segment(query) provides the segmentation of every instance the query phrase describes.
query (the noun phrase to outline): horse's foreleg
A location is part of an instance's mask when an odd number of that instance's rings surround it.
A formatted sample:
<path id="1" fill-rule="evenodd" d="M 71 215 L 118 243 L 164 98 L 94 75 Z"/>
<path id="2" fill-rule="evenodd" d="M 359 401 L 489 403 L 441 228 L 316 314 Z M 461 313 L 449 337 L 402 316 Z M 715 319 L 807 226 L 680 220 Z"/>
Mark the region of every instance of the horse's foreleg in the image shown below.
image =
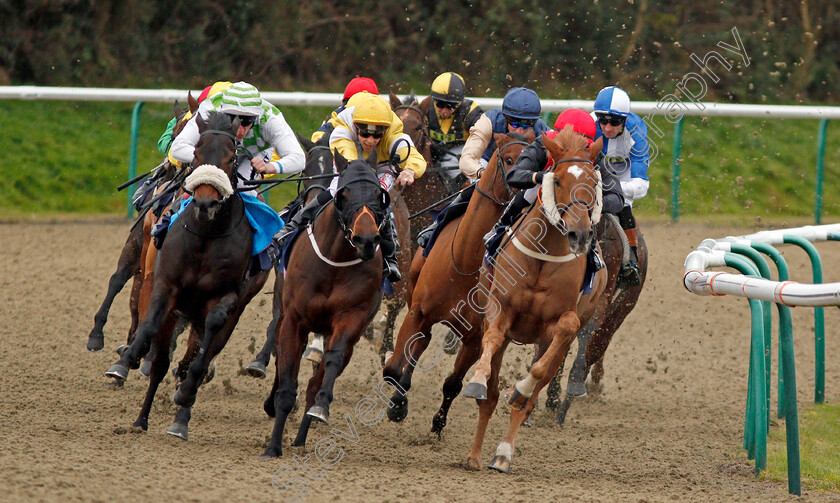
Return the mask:
<path id="1" fill-rule="evenodd" d="M 276 355 L 275 383 L 269 399 L 273 399 L 273 407 L 275 415 L 275 422 L 270 441 L 262 457 L 277 457 L 282 456 L 282 438 L 287 418 L 293 409 L 297 397 L 298 377 L 301 358 L 308 331 L 299 326 L 299 320 L 294 316 L 285 316 L 275 333 L 276 339 Z"/>
<path id="2" fill-rule="evenodd" d="M 180 382 L 186 379 L 188 370 L 191 364 L 198 352 L 201 344 L 201 335 L 203 332 L 203 327 L 192 325 L 188 338 L 187 347 L 184 354 L 175 371 L 176 387 L 180 386 Z"/>
<path id="3" fill-rule="evenodd" d="M 434 415 L 431 431 L 440 437 L 447 422 L 447 417 L 450 406 L 461 390 L 463 385 L 463 380 L 468 370 L 478 359 L 480 355 L 480 348 L 479 341 L 474 341 L 474 344 L 465 343 L 460 346 L 455 361 L 453 371 L 446 379 L 442 387 L 443 400 L 438 412 Z M 467 337 L 467 342 L 471 339 Z"/>
<path id="4" fill-rule="evenodd" d="M 509 392 L 508 404 L 515 410 L 522 409 L 533 393 L 538 383 L 546 377 L 551 367 L 555 373 L 559 365 L 553 367 L 553 362 L 561 354 L 565 356 L 573 339 L 574 335 L 580 327 L 580 321 L 575 311 L 568 311 L 560 317 L 556 324 L 548 329 L 551 336 L 551 341 L 545 352 L 531 368 L 527 376 L 523 379 L 517 382 Z"/>
<path id="5" fill-rule="evenodd" d="M 489 377 L 492 369 L 492 360 L 503 345 L 506 340 L 504 336 L 510 325 L 503 312 L 491 322 L 484 333 L 481 344 L 481 354 L 473 375 L 464 391 L 463 396 L 468 397 L 475 398 L 479 400 L 486 398 L 488 390 L 487 386 Z"/>
<path id="6" fill-rule="evenodd" d="M 226 337 L 221 333 L 232 317 L 237 304 L 238 298 L 237 293 L 229 293 L 220 299 L 218 303 L 211 309 L 205 319 L 205 328 L 200 348 L 188 371 L 186 378 L 174 395 L 173 400 L 176 404 L 185 407 L 192 407 L 198 387 L 204 378 L 209 362 L 226 342 Z M 215 352 L 211 355 L 210 351 L 214 345 Z"/>
<path id="7" fill-rule="evenodd" d="M 416 363 L 428 347 L 432 337 L 428 320 L 419 315 L 419 309 L 415 309 L 410 313 L 411 319 L 407 316 L 401 327 L 397 352 L 392 355 L 383 371 L 384 377 L 390 377 L 398 381 L 399 385 L 391 398 L 387 413 L 389 420 L 396 422 L 400 422 L 406 417 L 408 409 L 407 400 L 407 392 L 411 388 L 412 378 Z"/>
<path id="8" fill-rule="evenodd" d="M 127 336 L 127 344 L 130 344 L 133 339 L 139 324 L 140 319 L 139 304 L 140 295 L 143 284 L 143 278 L 140 272 L 134 275 L 129 300 L 129 308 L 131 321 Z"/>
<path id="9" fill-rule="evenodd" d="M 498 386 L 499 382 L 499 372 L 504 351 L 508 343 L 508 339 L 503 340 L 499 349 L 493 356 L 490 363 L 491 368 L 488 380 L 489 388 L 486 399 L 481 399 L 477 400 L 479 408 L 479 417 L 473 444 L 466 463 L 468 468 L 479 469 L 481 464 L 481 451 L 488 423 L 498 402 L 499 394 Z"/>
<path id="10" fill-rule="evenodd" d="M 324 423 L 328 423 L 329 417 L 329 406 L 333 399 L 333 390 L 336 379 L 343 371 L 352 356 L 355 344 L 364 328 L 365 321 L 365 313 L 359 313 L 338 321 L 323 358 L 324 375 L 323 382 L 315 397 L 315 405 L 308 409 L 306 414 Z"/>
<path id="11" fill-rule="evenodd" d="M 156 392 L 167 371 L 170 362 L 169 351 L 170 341 L 173 336 L 174 327 L 178 317 L 172 312 L 162 325 L 153 342 L 153 346 L 155 350 L 155 356 L 151 363 L 149 375 L 150 379 L 145 399 L 141 408 L 140 414 L 134 424 L 135 427 L 141 427 L 145 432 L 148 428 L 148 418 Z"/>
<path id="12" fill-rule="evenodd" d="M 152 339 L 159 331 L 162 324 L 171 314 L 174 307 L 176 292 L 166 291 L 161 287 L 153 298 L 148 312 L 144 320 L 138 328 L 135 339 L 131 344 L 121 355 L 119 360 L 106 371 L 106 376 L 125 381 L 129 370 L 138 368 L 140 358 L 148 352 Z"/>
<path id="13" fill-rule="evenodd" d="M 272 319 L 266 331 L 266 340 L 264 345 L 255 358 L 245 369 L 248 374 L 255 378 L 265 378 L 271 355 L 275 352 L 276 342 L 276 333 L 282 321 L 283 310 L 282 307 L 282 292 L 284 284 L 283 273 L 275 270 L 275 283 L 273 291 L 272 304 Z"/>
<path id="14" fill-rule="evenodd" d="M 498 445 L 495 456 L 487 467 L 505 473 L 509 473 L 513 454 L 515 450 L 515 441 L 519 430 L 535 408 L 537 397 L 542 389 L 549 383 L 558 370 L 564 360 L 570 346 L 572 338 L 568 337 L 566 342 L 561 344 L 559 351 L 552 351 L 551 344 L 535 365 L 541 361 L 546 363 L 546 369 L 542 377 L 536 384 L 524 407 L 511 410 L 509 428 L 505 439 Z M 543 357 L 553 352 L 554 355 L 552 359 L 546 362 Z"/>

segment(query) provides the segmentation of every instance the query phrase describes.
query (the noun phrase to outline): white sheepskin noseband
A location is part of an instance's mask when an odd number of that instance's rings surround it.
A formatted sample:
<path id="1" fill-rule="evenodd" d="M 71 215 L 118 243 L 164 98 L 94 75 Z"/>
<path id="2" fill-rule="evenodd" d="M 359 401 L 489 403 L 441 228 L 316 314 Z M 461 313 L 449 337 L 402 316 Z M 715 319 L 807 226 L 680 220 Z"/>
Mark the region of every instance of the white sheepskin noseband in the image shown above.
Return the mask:
<path id="1" fill-rule="evenodd" d="M 186 190 L 193 192 L 198 185 L 208 184 L 212 186 L 225 198 L 229 197 L 234 191 L 229 178 L 226 173 L 214 165 L 204 164 L 194 169 L 192 173 L 186 178 L 185 185 Z"/>

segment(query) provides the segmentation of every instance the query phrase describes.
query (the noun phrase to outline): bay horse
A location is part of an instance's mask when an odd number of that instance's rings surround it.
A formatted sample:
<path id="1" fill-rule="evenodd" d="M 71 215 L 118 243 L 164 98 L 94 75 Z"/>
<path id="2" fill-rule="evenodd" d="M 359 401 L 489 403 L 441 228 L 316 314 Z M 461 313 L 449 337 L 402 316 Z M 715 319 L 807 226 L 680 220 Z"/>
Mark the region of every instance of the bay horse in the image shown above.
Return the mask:
<path id="1" fill-rule="evenodd" d="M 266 331 L 266 340 L 263 346 L 254 359 L 245 369 L 249 376 L 262 379 L 266 377 L 271 356 L 275 353 L 275 331 L 282 317 L 282 294 L 284 286 L 283 272 L 276 267 L 272 301 L 272 319 Z M 306 160 L 304 169 L 301 173 L 302 177 L 324 176 L 332 173 L 333 163 L 333 155 L 329 148 L 329 131 L 316 142 L 297 134 L 298 141 L 306 152 Z M 304 206 L 322 192 L 328 189 L 330 179 L 303 180 L 298 188 L 298 197 L 300 206 Z"/>
<path id="2" fill-rule="evenodd" d="M 499 397 L 499 372 L 504 352 L 509 342 L 537 345 L 540 357 L 531 367 L 527 376 L 508 390 L 506 400 L 511 407 L 510 425 L 506 437 L 499 445 L 489 468 L 508 473 L 518 430 L 535 406 L 537 395 L 556 373 L 581 325 L 585 324 L 595 312 L 597 301 L 606 287 L 607 271 L 603 268 L 594 273 L 587 289 L 587 256 L 594 237 L 593 225 L 600 220 L 601 204 L 600 174 L 594 165 L 602 146 L 600 139 L 587 148 L 587 141 L 568 126 L 553 139 L 544 138 L 544 143 L 555 163 L 542 182 L 539 201 L 514 226 L 500 247 L 492 273 L 484 271 L 481 281 L 487 288 L 481 356 L 463 396 L 476 398 L 479 406 L 479 417 L 474 442 L 467 461 L 469 467 L 478 468 L 486 429 Z"/>
<path id="3" fill-rule="evenodd" d="M 572 400 L 590 393 L 600 393 L 604 373 L 603 364 L 604 355 L 613 336 L 636 305 L 645 283 L 648 264 L 648 256 L 646 244 L 641 231 L 638 232 L 638 242 L 637 253 L 641 279 L 639 285 L 622 285 L 618 283 L 618 275 L 623 259 L 623 252 L 628 245 L 621 242 L 624 235 L 616 216 L 605 215 L 598 227 L 599 242 L 608 274 L 606 293 L 599 301 L 596 313 L 578 333 L 578 352 L 569 373 L 564 399 L 560 400 L 560 386 L 559 381 L 563 372 L 563 365 L 547 387 L 546 407 L 557 411 L 555 420 L 558 424 L 563 425 Z"/>
<path id="4" fill-rule="evenodd" d="M 232 122 L 225 113 L 211 113 L 206 123 L 200 116 L 196 118 L 200 137 L 195 149 L 194 164 L 199 166 L 187 179 L 185 188 L 192 191 L 193 199 L 172 226 L 155 262 L 149 306 L 131 344 L 105 374 L 117 380 L 126 380 L 130 368 L 138 368 L 141 357 L 153 343 L 157 350 L 152 365 L 148 390 L 135 426 L 147 430 L 148 416 L 157 389 L 168 369 L 170 358 L 168 351 L 178 312 L 188 318 L 193 328 L 186 354 L 179 367 L 183 380 L 172 399 L 180 408 L 168 433 L 187 439 L 187 427 L 198 386 L 207 373 L 209 363 L 223 348 L 247 304 L 265 283 L 268 271 L 249 274 L 253 236 L 253 231 L 246 218 L 244 201 L 233 188 L 236 184 L 236 138 L 234 133 L 239 127 L 239 119 Z"/>
<path id="5" fill-rule="evenodd" d="M 126 343 L 131 341 L 139 323 L 138 298 L 142 284 L 141 265 L 141 254 L 144 240 L 143 225 L 138 225 L 144 218 L 147 208 L 137 219 L 131 228 L 119 257 L 116 270 L 110 277 L 106 294 L 100 307 L 94 317 L 94 326 L 88 336 L 86 347 L 89 351 L 101 351 L 104 347 L 104 327 L 107 322 L 110 309 L 115 298 L 129 280 L 133 278 L 132 287 L 129 300 L 129 308 L 131 316 L 131 322 Z M 176 101 L 173 106 L 173 113 L 177 120 L 173 133 L 173 139 L 182 130 L 186 122 L 181 120 L 188 111 L 194 114 L 198 106 L 197 101 L 188 92 L 188 109 L 181 109 Z M 160 167 L 161 171 L 154 174 L 156 187 L 161 187 L 170 181 L 176 176 L 178 168 L 165 161 Z"/>
<path id="6" fill-rule="evenodd" d="M 263 457 L 282 457 L 282 438 L 287 418 L 296 401 L 300 362 L 307 336 L 312 331 L 328 334 L 323 360 L 309 381 L 306 394 L 306 412 L 293 445 L 303 446 L 312 420 L 328 423 L 335 381 L 349 363 L 355 345 L 380 306 L 382 295 L 380 287 L 382 271 L 379 228 L 390 203 L 375 174 L 377 164 L 375 151 L 365 160 L 348 161 L 336 151 L 335 165 L 340 175 L 337 194 L 294 245 L 287 264 L 283 301 L 282 319 L 276 328 L 276 372 L 272 390 L 264 405 L 266 412 L 276 418 L 272 435 Z"/>
<path id="7" fill-rule="evenodd" d="M 432 431 L 440 435 L 445 425 L 449 407 L 461 389 L 463 378 L 478 356 L 482 315 L 479 311 L 468 306 L 479 279 L 485 248 L 483 237 L 499 219 L 513 194 L 506 180 L 506 173 L 513 165 L 524 148 L 534 140 L 533 130 L 529 130 L 527 136 L 511 133 L 494 135 L 497 147 L 482 176 L 477 182 L 465 214 L 445 225 L 425 260 L 420 249 L 415 255 L 408 282 L 408 300 L 409 310 L 398 333 L 394 353 L 383 370 L 383 376 L 399 383 L 388 410 L 388 418 L 393 421 L 403 421 L 408 411 L 406 392 L 410 389 L 412 376 L 418 361 L 431 341 L 433 324 L 441 323 L 449 327 L 463 342 L 458 352 L 453 370 L 443 384 L 443 402 L 433 421 Z"/>

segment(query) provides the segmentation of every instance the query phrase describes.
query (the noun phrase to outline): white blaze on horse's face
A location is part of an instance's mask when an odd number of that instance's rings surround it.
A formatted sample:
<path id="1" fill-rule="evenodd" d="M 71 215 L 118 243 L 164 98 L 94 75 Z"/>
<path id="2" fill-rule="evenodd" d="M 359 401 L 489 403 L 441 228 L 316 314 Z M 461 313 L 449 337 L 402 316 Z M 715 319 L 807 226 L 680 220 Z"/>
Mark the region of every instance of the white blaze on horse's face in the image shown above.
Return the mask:
<path id="1" fill-rule="evenodd" d="M 581 168 L 577 165 L 573 165 L 568 168 L 567 167 L 567 172 L 572 175 L 577 179 L 579 179 L 584 173 L 583 169 Z"/>

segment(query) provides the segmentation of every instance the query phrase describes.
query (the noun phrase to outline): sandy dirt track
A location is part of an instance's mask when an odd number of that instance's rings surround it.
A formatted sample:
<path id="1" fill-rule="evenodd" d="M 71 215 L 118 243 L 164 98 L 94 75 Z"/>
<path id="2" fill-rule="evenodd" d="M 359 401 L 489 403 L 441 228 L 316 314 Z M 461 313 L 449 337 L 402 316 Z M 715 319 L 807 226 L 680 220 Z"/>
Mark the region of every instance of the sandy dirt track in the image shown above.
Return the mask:
<path id="1" fill-rule="evenodd" d="M 683 259 L 704 238 L 749 233 L 755 229 L 679 224 L 648 224 L 643 228 L 651 254 L 649 277 L 639 305 L 616 336 L 607 356 L 604 395 L 576 402 L 564 427 L 555 427 L 550 412 L 537 410 L 533 428 L 521 430 L 510 476 L 488 470 L 466 471 L 463 466 L 473 435 L 478 411 L 474 401 L 458 398 L 453 405 L 443 439 L 439 443 L 427 435 L 440 399 L 440 387 L 454 357 L 448 356 L 434 369 L 415 373 L 408 418 L 401 425 L 384 421 L 368 427 L 354 420 L 358 441 L 338 439 L 344 455 L 333 467 L 323 470 L 314 459 L 314 445 L 334 428 L 348 428 L 341 416 L 354 417 L 354 404 L 371 396 L 381 374 L 372 346 L 362 339 L 347 371 L 338 379 L 330 424 L 311 430 L 307 450 L 286 447 L 280 460 L 259 459 L 274 423 L 261 410 L 271 384 L 238 374 L 262 343 L 270 315 L 270 295 L 260 294 L 247 309 L 227 348 L 221 353 L 216 379 L 199 391 L 187 443 L 164 433 L 173 420 L 172 381 L 168 376 L 159 390 L 146 434 L 131 430 L 149 381 L 133 370 L 123 389 L 112 389 L 103 373 L 117 358 L 113 349 L 124 340 L 129 323 L 126 288 L 116 299 L 106 331 L 106 351 L 90 353 L 83 347 L 129 228 L 124 221 L 0 224 L 0 501 L 282 501 L 286 495 L 272 487 L 272 474 L 288 466 L 274 481 L 283 482 L 305 476 L 292 459 L 308 455 L 319 481 L 308 477 L 305 501 L 800 501 L 839 501 L 840 495 L 807 491 L 801 500 L 788 495 L 786 483 L 756 482 L 741 446 L 749 351 L 749 310 L 745 300 L 733 298 L 701 298 L 687 293 L 680 283 Z M 809 309 L 794 309 L 799 404 L 813 400 L 813 314 Z M 827 401 L 834 402 L 840 392 L 838 309 L 826 310 Z M 482 459 L 488 463 L 508 424 L 508 409 L 500 403 L 488 429 Z M 532 350 L 512 346 L 508 351 L 502 376 L 509 383 L 521 376 Z M 840 245 L 819 244 L 827 281 L 839 281 Z M 810 281 L 804 251 L 782 247 L 795 280 Z M 296 431 L 302 413 L 291 416 L 284 445 Z M 304 364 L 300 381 L 304 386 L 311 370 Z"/>

